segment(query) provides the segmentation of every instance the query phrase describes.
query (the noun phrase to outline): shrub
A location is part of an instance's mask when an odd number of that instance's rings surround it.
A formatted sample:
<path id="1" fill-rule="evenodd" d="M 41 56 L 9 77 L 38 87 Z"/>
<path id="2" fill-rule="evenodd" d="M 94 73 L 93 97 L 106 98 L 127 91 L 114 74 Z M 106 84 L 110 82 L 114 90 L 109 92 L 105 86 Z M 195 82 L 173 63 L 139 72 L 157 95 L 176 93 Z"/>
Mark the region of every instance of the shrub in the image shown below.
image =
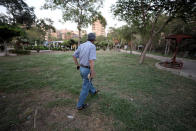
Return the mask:
<path id="1" fill-rule="evenodd" d="M 44 50 L 49 50 L 49 47 L 44 46 Z"/>
<path id="2" fill-rule="evenodd" d="M 9 50 L 10 53 L 13 53 L 19 55 L 30 55 L 31 52 L 28 50 Z"/>
<path id="3" fill-rule="evenodd" d="M 29 46 L 25 47 L 25 50 L 33 50 L 35 48 L 32 46 Z"/>
<path id="4" fill-rule="evenodd" d="M 56 47 L 51 49 L 54 50 L 58 51 L 63 50 L 59 47 Z"/>
<path id="5" fill-rule="evenodd" d="M 44 50 L 44 47 L 43 46 L 39 46 L 39 50 Z"/>

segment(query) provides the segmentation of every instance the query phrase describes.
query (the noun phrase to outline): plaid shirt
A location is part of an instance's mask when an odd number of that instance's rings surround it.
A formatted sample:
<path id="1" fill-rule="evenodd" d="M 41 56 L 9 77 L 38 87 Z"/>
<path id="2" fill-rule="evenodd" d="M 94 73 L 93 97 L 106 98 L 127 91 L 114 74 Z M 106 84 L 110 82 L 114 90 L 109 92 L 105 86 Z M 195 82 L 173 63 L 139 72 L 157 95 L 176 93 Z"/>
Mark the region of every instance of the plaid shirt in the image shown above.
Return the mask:
<path id="1" fill-rule="evenodd" d="M 89 41 L 86 42 L 80 45 L 76 51 L 74 52 L 73 56 L 76 56 L 74 57 L 79 58 L 80 65 L 89 66 L 90 66 L 89 64 L 89 60 L 96 60 L 96 48 L 94 44 L 93 44 Z"/>

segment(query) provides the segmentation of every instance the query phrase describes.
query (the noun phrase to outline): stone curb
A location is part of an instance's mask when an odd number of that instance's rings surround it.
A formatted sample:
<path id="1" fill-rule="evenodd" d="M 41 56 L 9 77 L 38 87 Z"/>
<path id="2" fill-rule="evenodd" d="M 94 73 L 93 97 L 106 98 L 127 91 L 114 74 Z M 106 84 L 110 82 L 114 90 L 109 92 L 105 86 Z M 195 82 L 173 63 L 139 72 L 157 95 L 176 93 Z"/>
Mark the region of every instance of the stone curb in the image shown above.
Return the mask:
<path id="1" fill-rule="evenodd" d="M 173 69 L 164 67 L 159 64 L 161 62 L 157 62 L 156 64 L 155 62 L 155 65 L 158 69 L 165 70 L 177 75 L 187 77 L 185 78 L 189 78 L 195 81 L 196 81 L 196 75 L 191 75 L 188 73 L 184 72 L 181 70 L 177 69 Z"/>

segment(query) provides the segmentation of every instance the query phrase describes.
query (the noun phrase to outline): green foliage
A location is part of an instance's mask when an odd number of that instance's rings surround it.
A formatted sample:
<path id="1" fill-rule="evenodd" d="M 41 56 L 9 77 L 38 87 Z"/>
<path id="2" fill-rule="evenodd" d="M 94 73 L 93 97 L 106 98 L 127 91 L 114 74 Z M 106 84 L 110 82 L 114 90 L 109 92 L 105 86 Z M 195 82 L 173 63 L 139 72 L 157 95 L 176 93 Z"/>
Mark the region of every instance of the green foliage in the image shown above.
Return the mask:
<path id="1" fill-rule="evenodd" d="M 19 36 L 24 33 L 22 29 L 16 26 L 14 26 L 6 24 L 0 24 L 0 35 L 1 33 L 0 37 L 0 41 L 11 41 L 13 37 Z"/>
<path id="2" fill-rule="evenodd" d="M 25 50 L 37 50 L 38 47 L 39 49 L 40 50 L 49 50 L 49 47 L 43 46 L 33 46 L 32 45 L 24 47 Z"/>
<path id="3" fill-rule="evenodd" d="M 25 29 L 25 28 L 30 29 L 32 24 L 36 25 L 37 26 L 33 28 L 35 29 L 28 30 L 24 33 L 16 36 L 21 36 L 17 39 L 20 41 L 23 41 L 20 39 L 26 39 L 27 37 L 30 42 L 37 40 L 42 41 L 42 39 L 44 39 L 46 32 L 47 31 L 51 29 L 54 31 L 55 30 L 53 26 L 52 27 L 53 22 L 49 19 L 37 19 L 36 21 L 36 17 L 34 13 L 34 9 L 33 7 L 29 7 L 23 0 L 1 0 L 0 3 L 0 5 L 6 8 L 9 15 L 1 14 L 0 17 L 0 25 L 4 25 L 3 26 L 6 24 L 13 25 L 12 29 L 15 25 L 17 29 L 18 28 L 17 25 L 21 26 L 19 27 Z M 9 35 L 8 36 L 9 38 Z M 37 38 L 38 37 L 40 38 Z"/>
<path id="4" fill-rule="evenodd" d="M 95 43 L 97 50 L 101 49 L 106 50 L 107 48 L 112 49 L 113 47 L 113 43 L 109 40 L 101 40 L 103 41 L 99 41 L 95 42 Z"/>
<path id="5" fill-rule="evenodd" d="M 144 60 L 146 52 L 152 43 L 152 41 L 165 27 L 173 18 L 180 18 L 186 21 L 192 19 L 190 18 L 195 18 L 196 13 L 195 3 L 193 0 L 189 1 L 174 1 L 152 0 L 148 1 L 138 0 L 137 1 L 133 0 L 118 0 L 115 5 L 112 6 L 112 10 L 114 15 L 120 19 L 127 22 L 128 24 L 132 24 L 136 25 L 137 29 L 140 30 L 140 33 L 144 39 L 142 41 L 146 43 L 143 51 L 141 55 L 141 59 L 140 59 L 139 63 L 142 64 Z M 170 16 L 165 20 L 162 25 L 157 25 L 158 20 L 161 15 L 163 15 Z M 150 35 L 145 35 L 148 34 Z"/>
<path id="6" fill-rule="evenodd" d="M 149 19 L 154 20 L 158 15 L 163 14 L 164 14 L 168 16 L 184 18 L 184 20 L 194 16 L 193 14 L 195 14 L 195 3 L 193 0 L 189 1 L 166 1 L 158 0 L 160 1 L 154 0 L 149 1 L 137 0 L 138 1 L 132 0 L 128 0 L 130 1 L 124 0 L 118 0 L 115 5 L 112 6 L 112 10 L 115 16 L 118 16 L 120 19 L 125 21 L 129 23 L 133 23 L 138 24 L 138 28 L 140 25 L 140 27 L 145 28 L 146 23 L 151 21 Z"/>
<path id="7" fill-rule="evenodd" d="M 10 53 L 13 53 L 19 55 L 30 55 L 31 51 L 25 50 L 9 50 Z"/>
<path id="8" fill-rule="evenodd" d="M 126 25 L 123 26 L 118 28 L 110 28 L 110 33 L 108 33 L 108 39 L 109 39 L 114 42 L 116 42 L 115 44 L 117 44 L 117 42 L 119 43 L 122 45 L 120 46 L 127 45 L 130 43 L 135 43 L 136 38 L 135 36 L 137 32 L 137 31 L 134 26 L 135 25 L 130 26 Z"/>
<path id="9" fill-rule="evenodd" d="M 87 34 L 86 34 L 84 35 L 83 35 L 81 39 L 81 43 L 83 43 L 87 41 Z"/>
<path id="10" fill-rule="evenodd" d="M 28 30 L 26 30 L 26 36 L 29 41 L 29 42 L 34 43 L 36 42 L 34 41 L 43 41 L 44 39 L 42 32 L 40 32 L 40 30 L 36 27 L 34 27 Z"/>
<path id="11" fill-rule="evenodd" d="M 95 17 L 94 16 L 92 22 L 94 22 L 98 20 L 99 20 L 103 27 L 106 27 L 107 23 L 106 19 L 100 14 L 96 14 L 98 15 Z"/>
<path id="12" fill-rule="evenodd" d="M 99 42 L 107 40 L 108 39 L 104 36 L 97 36 L 96 38 L 96 42 Z"/>
<path id="13" fill-rule="evenodd" d="M 73 39 L 68 39 L 70 40 L 66 40 L 61 44 L 64 46 L 70 49 L 72 45 L 77 44 L 77 42 Z"/>
<path id="14" fill-rule="evenodd" d="M 63 17 L 64 21 L 72 21 L 78 24 L 78 26 L 85 27 L 87 27 L 90 22 L 91 24 L 92 18 L 93 18 L 98 14 L 97 10 L 102 6 L 102 0 L 85 0 L 81 1 L 71 0 L 67 0 L 63 1 L 59 0 L 52 0 L 50 1 L 46 0 L 46 2 L 43 7 L 45 9 L 55 9 L 59 8 L 61 9 L 63 13 Z"/>
<path id="15" fill-rule="evenodd" d="M 112 6 L 112 10 L 114 15 L 116 16 L 120 19 L 125 21 L 129 24 L 131 24 L 135 25 L 142 35 L 144 37 L 148 40 L 149 36 L 145 36 L 145 34 L 153 34 L 149 32 L 155 32 L 150 29 L 152 29 L 154 25 L 152 24 L 157 24 L 157 29 L 155 30 L 157 31 L 161 31 L 158 29 L 161 29 L 162 25 L 164 26 L 175 17 L 181 18 L 181 19 L 185 20 L 189 20 L 189 19 L 194 17 L 195 11 L 194 2 L 192 1 L 187 2 L 185 1 L 164 1 L 158 0 L 160 1 L 155 0 L 149 1 L 144 1 L 140 0 L 136 1 L 132 0 L 126 1 L 128 0 L 118 0 L 115 5 Z M 162 24 L 158 24 L 157 23 L 158 18 L 163 15 L 168 16 L 168 20 L 167 18 Z"/>
<path id="16" fill-rule="evenodd" d="M 51 19 L 47 18 L 45 19 L 38 19 L 36 22 L 36 28 L 37 26 L 39 30 L 45 32 L 49 30 L 52 30 L 54 33 L 56 31 L 54 27 L 51 25 L 53 25 L 53 21 Z"/>
<path id="17" fill-rule="evenodd" d="M 65 41 L 61 44 L 66 47 L 70 47 L 70 42 L 67 40 L 63 40 Z"/>
<path id="18" fill-rule="evenodd" d="M 182 34 L 189 35 L 193 37 L 193 39 L 184 39 L 178 46 L 178 54 L 176 54 L 180 57 L 185 57 L 183 56 L 190 57 L 194 57 L 194 55 L 196 52 L 196 48 L 194 43 L 195 43 L 194 37 L 196 33 L 196 30 L 194 30 L 194 24 L 192 24 L 193 21 L 188 22 L 184 22 L 183 20 L 175 18 L 175 19 L 171 20 L 173 21 L 169 23 L 168 24 L 164 29 L 160 35 L 156 35 L 158 36 L 153 40 L 153 47 L 154 52 L 158 53 L 158 52 L 163 54 L 165 53 L 166 45 L 169 44 L 168 47 L 169 45 L 170 50 L 169 54 L 171 54 L 172 55 L 175 49 L 175 41 L 169 41 L 165 40 L 165 36 L 167 36 L 173 34 Z M 167 17 L 168 16 L 161 16 L 158 21 L 158 22 L 157 26 L 163 23 Z M 160 43 L 158 44 L 154 44 L 155 43 Z"/>
<path id="19" fill-rule="evenodd" d="M 123 34 L 121 32 L 119 28 L 110 27 L 110 32 L 108 34 L 108 39 L 113 40 L 113 41 L 116 40 L 121 41 L 121 38 Z"/>
<path id="20" fill-rule="evenodd" d="M 49 19 L 43 20 L 45 19 L 40 19 L 36 21 L 36 26 L 31 28 L 27 30 L 25 30 L 25 35 L 23 37 L 29 41 L 27 42 L 34 44 L 35 42 L 35 41 L 39 44 L 43 42 L 45 38 L 46 32 L 49 30 L 55 31 L 55 28 L 52 26 L 53 22 Z"/>
<path id="21" fill-rule="evenodd" d="M 101 41 L 101 43 L 100 41 L 98 45 L 105 50 L 106 50 L 106 48 L 108 44 L 106 41 Z"/>
<path id="22" fill-rule="evenodd" d="M 98 12 L 99 8 L 103 5 L 103 0 L 66 0 L 65 1 L 59 0 L 46 0 L 46 2 L 43 7 L 45 9 L 61 9 L 63 14 L 63 19 L 65 22 L 68 21 L 76 22 L 79 33 L 79 41 L 77 42 L 80 42 L 80 33 L 82 28 L 86 27 L 97 19 L 100 19 L 101 23 L 103 23 L 104 27 L 106 25 L 106 21 L 105 20 L 101 14 L 102 13 Z"/>
<path id="23" fill-rule="evenodd" d="M 24 25 L 28 28 L 34 23 L 35 19 L 34 9 L 33 7 L 29 7 L 23 0 L 1 0 L 0 2 L 0 6 L 2 6 L 6 8 L 9 15 L 3 15 L 8 18 L 5 21 L 4 17 L 0 17 L 0 22 L 4 22 L 12 24 L 20 24 Z"/>

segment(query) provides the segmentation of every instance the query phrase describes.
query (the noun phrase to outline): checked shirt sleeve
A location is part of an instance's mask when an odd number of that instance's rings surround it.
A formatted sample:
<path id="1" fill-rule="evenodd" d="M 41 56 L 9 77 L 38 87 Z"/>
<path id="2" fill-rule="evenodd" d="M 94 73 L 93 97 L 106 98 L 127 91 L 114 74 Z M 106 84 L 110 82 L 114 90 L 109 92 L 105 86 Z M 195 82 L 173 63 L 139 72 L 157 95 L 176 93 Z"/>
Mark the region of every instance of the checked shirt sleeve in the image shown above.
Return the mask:
<path id="1" fill-rule="evenodd" d="M 73 56 L 76 56 L 74 57 L 79 58 L 80 50 L 80 45 L 77 50 L 74 52 Z"/>
<path id="2" fill-rule="evenodd" d="M 92 46 L 90 50 L 89 59 L 90 60 L 96 60 L 96 47 L 94 46 Z"/>

